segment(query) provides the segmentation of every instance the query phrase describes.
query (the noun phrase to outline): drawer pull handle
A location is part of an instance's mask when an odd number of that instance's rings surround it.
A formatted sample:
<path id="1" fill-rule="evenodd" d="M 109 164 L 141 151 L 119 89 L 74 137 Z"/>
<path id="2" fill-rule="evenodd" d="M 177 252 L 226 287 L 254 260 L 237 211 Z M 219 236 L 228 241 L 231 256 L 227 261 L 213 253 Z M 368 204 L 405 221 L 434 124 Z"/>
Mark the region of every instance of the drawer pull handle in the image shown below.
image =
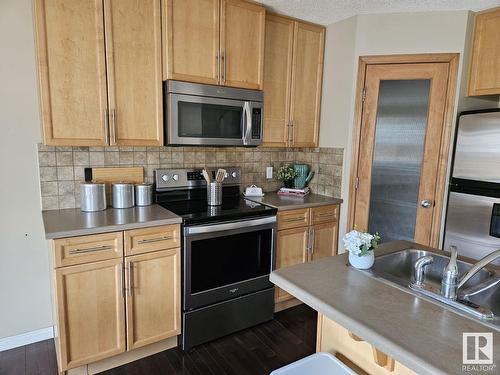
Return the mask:
<path id="1" fill-rule="evenodd" d="M 71 249 L 69 252 L 70 255 L 80 254 L 93 252 L 98 251 L 110 250 L 114 248 L 114 246 L 110 245 L 101 245 L 103 246 L 99 246 L 90 248 L 81 248 Z"/>
<path id="2" fill-rule="evenodd" d="M 163 237 L 148 239 L 143 239 L 138 241 L 138 244 L 145 244 L 159 242 L 163 241 L 172 240 L 174 239 L 174 236 L 163 236 Z"/>
<path id="3" fill-rule="evenodd" d="M 330 213 L 321 213 L 316 215 L 319 217 L 327 217 L 334 216 L 335 218 L 336 214 L 333 212 L 328 212 Z"/>
<path id="4" fill-rule="evenodd" d="M 303 221 L 306 219 L 303 217 L 296 217 L 294 218 L 287 218 L 283 220 L 286 222 L 292 222 L 299 221 Z"/>

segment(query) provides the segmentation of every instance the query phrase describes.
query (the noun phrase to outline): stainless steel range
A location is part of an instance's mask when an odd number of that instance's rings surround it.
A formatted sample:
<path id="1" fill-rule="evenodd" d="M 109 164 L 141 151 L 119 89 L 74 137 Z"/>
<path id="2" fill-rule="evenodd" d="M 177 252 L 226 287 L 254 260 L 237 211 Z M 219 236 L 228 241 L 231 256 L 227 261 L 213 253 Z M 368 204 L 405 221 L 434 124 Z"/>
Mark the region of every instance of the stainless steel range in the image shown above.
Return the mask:
<path id="1" fill-rule="evenodd" d="M 274 289 L 269 280 L 269 275 L 275 264 L 276 209 L 246 200 L 240 197 L 241 170 L 236 167 L 226 167 L 227 174 L 223 184 L 223 197 L 221 206 L 208 206 L 206 199 L 206 183 L 199 169 L 161 169 L 155 171 L 155 197 L 157 203 L 183 217 L 183 250 L 182 254 L 183 284 L 182 320 L 183 324 L 181 343 L 183 349 L 188 350 L 194 346 L 228 334 L 272 319 L 274 310 Z M 215 175 L 215 169 L 208 172 Z"/>

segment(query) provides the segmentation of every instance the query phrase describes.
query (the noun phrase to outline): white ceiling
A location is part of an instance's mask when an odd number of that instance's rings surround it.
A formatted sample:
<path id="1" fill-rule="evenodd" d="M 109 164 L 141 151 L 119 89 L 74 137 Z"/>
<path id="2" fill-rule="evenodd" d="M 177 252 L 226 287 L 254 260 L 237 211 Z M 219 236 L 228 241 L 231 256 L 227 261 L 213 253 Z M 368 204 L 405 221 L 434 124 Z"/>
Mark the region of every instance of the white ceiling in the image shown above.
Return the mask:
<path id="1" fill-rule="evenodd" d="M 282 14 L 325 25 L 359 14 L 432 11 L 445 10 L 471 10 L 475 11 L 500 6 L 500 0 L 258 0 L 272 10 Z"/>

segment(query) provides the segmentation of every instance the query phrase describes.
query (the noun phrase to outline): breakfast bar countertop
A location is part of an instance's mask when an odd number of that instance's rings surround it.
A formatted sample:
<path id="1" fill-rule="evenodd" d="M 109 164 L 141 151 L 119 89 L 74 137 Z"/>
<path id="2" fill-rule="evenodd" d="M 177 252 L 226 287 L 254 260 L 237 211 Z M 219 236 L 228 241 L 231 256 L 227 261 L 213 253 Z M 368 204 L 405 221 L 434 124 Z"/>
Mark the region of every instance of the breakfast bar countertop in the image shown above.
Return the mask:
<path id="1" fill-rule="evenodd" d="M 271 273 L 270 280 L 279 287 L 374 346 L 417 373 L 423 375 L 439 375 L 463 373 L 462 342 L 464 332 L 493 332 L 493 365 L 497 372 L 500 365 L 500 332 L 469 318 L 447 309 L 439 304 L 428 301 L 368 276 L 365 272 L 348 266 L 347 253 L 276 270 Z M 381 245 L 376 251 L 377 256 L 411 248 L 416 248 L 436 252 L 441 251 L 405 241 L 396 241 Z"/>
<path id="2" fill-rule="evenodd" d="M 162 207 L 156 204 L 148 206 L 136 207 L 121 209 L 107 208 L 106 210 L 93 212 L 83 212 L 78 208 L 42 211 L 46 239 L 53 239 L 110 232 L 157 226 L 171 224 L 178 224 L 182 222 L 182 218 Z"/>

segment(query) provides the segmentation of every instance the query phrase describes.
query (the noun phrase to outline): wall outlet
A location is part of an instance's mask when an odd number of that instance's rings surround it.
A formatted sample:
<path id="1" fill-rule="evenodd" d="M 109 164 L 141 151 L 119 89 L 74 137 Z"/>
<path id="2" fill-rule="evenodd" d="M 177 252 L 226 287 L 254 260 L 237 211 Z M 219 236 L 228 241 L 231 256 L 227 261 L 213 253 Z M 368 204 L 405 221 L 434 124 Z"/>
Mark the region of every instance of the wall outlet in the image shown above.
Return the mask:
<path id="1" fill-rule="evenodd" d="M 273 177 L 273 167 L 266 167 L 266 178 L 268 179 L 272 179 Z"/>

